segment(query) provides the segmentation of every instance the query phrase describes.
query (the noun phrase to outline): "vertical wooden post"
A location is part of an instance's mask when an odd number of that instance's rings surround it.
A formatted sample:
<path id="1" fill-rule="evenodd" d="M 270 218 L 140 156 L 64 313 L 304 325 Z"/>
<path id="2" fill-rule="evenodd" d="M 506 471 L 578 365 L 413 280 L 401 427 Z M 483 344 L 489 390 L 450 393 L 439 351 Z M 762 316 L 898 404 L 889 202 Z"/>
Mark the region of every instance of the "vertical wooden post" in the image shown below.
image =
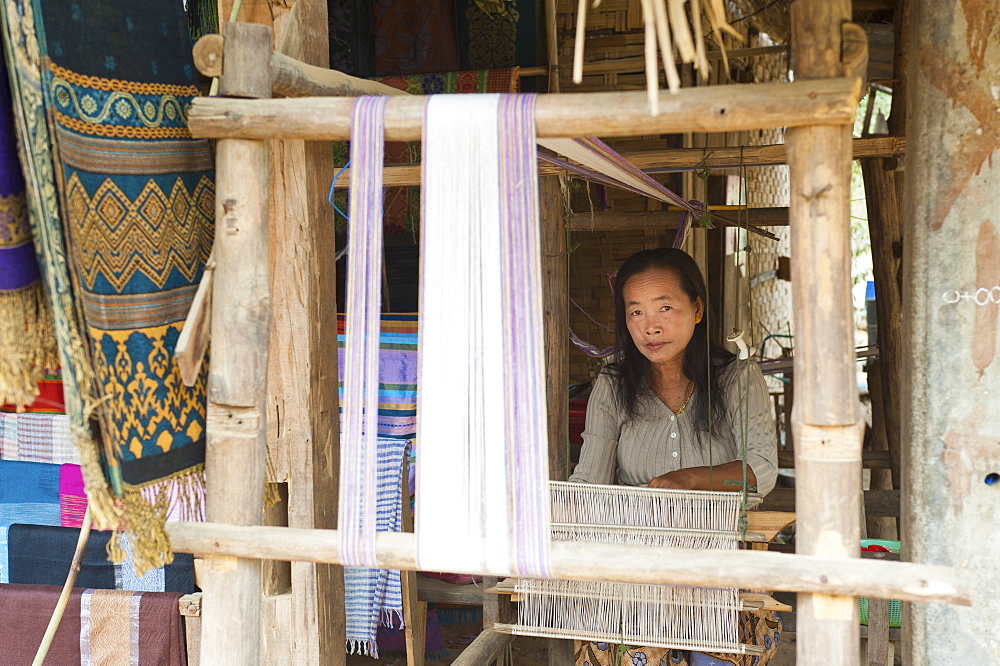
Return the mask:
<path id="1" fill-rule="evenodd" d="M 258 525 L 262 523 L 265 474 L 265 398 L 270 310 L 268 267 L 268 145 L 263 141 L 229 139 L 217 141 L 215 276 L 212 309 L 212 345 L 208 397 L 207 440 L 207 516 L 209 521 L 240 525 Z M 203 645 L 202 659 L 205 664 L 258 664 L 260 649 L 259 630 L 262 581 L 260 560 L 229 557 L 206 557 L 204 566 Z M 264 98 L 270 96 L 271 31 L 269 27 L 245 24 L 224 24 L 225 68 L 220 87 L 221 95 Z"/>
<path id="2" fill-rule="evenodd" d="M 563 481 L 568 478 L 569 467 L 568 416 L 569 353 L 568 344 L 568 262 L 563 195 L 558 176 L 546 176 L 539 179 L 539 188 L 545 333 L 545 351 L 547 374 L 546 392 L 548 405 L 549 445 L 549 470 L 551 479 Z M 551 638 L 548 642 L 549 664 L 553 666 L 572 662 L 573 642 Z"/>
<path id="3" fill-rule="evenodd" d="M 274 320 L 270 340 L 267 411 L 276 417 L 268 429 L 269 453 L 277 479 L 288 483 L 288 526 L 305 528 L 336 528 L 337 516 L 339 457 L 336 273 L 331 262 L 335 251 L 334 214 L 326 196 L 335 171 L 329 142 L 273 141 L 272 146 L 271 216 L 270 237 Z M 288 626 L 277 652 L 294 663 L 344 664 L 346 660 L 346 626 L 342 566 L 295 562 L 291 564 L 290 614 L 273 619 Z M 329 65 L 326 0 L 299 0 L 288 10 L 274 12 L 274 28 L 279 52 L 322 68 Z"/>
<path id="4" fill-rule="evenodd" d="M 1000 493 L 1000 453 L 997 408 L 1000 391 L 1000 192 L 1000 164 L 995 153 L 1000 142 L 1000 115 L 997 111 L 1000 75 L 1000 21 L 995 2 L 938 3 L 931 0 L 913 0 L 907 87 L 907 149 L 904 217 L 907 222 L 904 274 L 903 441 L 908 442 L 903 461 L 903 559 L 957 567 L 979 582 L 971 607 L 953 607 L 936 604 L 904 604 L 904 661 L 907 665 L 1000 663 L 1000 643 L 997 632 L 1000 603 L 996 582 L 1000 579 L 1000 531 L 996 527 Z"/>
<path id="5" fill-rule="evenodd" d="M 841 125 L 789 129 L 786 136 L 790 171 L 790 224 L 791 228 L 793 304 L 796 335 L 795 376 L 797 393 L 793 413 L 796 467 L 797 553 L 841 557 L 858 557 L 861 486 L 861 433 L 853 354 L 849 209 L 850 177 L 850 128 Z M 859 614 L 856 598 L 799 593 L 797 613 L 798 664 L 859 664 Z M 793 66 L 796 80 L 841 76 L 842 31 L 852 8 L 847 0 L 797 0 L 791 7 Z"/>

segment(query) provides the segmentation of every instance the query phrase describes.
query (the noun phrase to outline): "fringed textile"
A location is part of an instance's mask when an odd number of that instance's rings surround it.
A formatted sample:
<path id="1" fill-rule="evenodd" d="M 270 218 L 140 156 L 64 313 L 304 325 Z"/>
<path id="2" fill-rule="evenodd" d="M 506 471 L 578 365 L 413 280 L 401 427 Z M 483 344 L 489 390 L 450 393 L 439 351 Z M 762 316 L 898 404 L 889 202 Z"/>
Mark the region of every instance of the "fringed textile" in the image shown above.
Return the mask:
<path id="1" fill-rule="evenodd" d="M 26 406 L 16 406 L 10 403 L 0 406 L 0 412 L 19 412 L 54 414 L 66 414 L 66 407 L 62 377 L 58 369 L 45 374 L 37 382 L 38 393 L 33 402 Z"/>
<path id="2" fill-rule="evenodd" d="M 80 464 L 80 456 L 78 448 L 73 444 L 70 432 L 68 416 L 63 414 L 23 413 L 25 414 L 4 413 L 0 412 L 0 459 L 55 464 L 73 463 Z"/>
<path id="3" fill-rule="evenodd" d="M 548 572 L 548 474 L 545 450 L 544 373 L 541 343 L 540 262 L 538 234 L 537 165 L 533 116 L 534 96 L 430 96 L 424 118 L 420 348 L 418 437 L 422 472 L 417 477 L 417 523 L 418 561 L 422 570 L 517 572 L 545 577 Z"/>
<path id="4" fill-rule="evenodd" d="M 347 652 L 364 654 L 375 658 L 379 657 L 376 635 L 379 626 L 403 628 L 403 603 L 399 571 L 351 567 L 344 567 L 345 603 L 347 622 Z M 410 443 L 406 440 L 378 437 L 377 463 L 376 521 L 375 532 L 399 532 L 402 528 L 402 508 L 403 494 L 402 477 L 403 465 Z"/>
<path id="5" fill-rule="evenodd" d="M 60 217 L 57 175 L 53 153 L 54 137 L 49 127 L 43 92 L 43 60 L 44 32 L 41 27 L 41 14 L 35 0 L 12 0 L 2 5 L 3 32 L 6 63 L 10 72 L 11 89 L 16 102 L 14 106 L 20 160 L 25 178 L 28 216 L 58 342 L 65 407 L 72 439 L 78 448 L 95 524 L 105 528 L 117 527 L 120 522 L 120 512 L 104 471 L 104 462 L 110 458 L 110 450 L 100 446 L 89 418 L 95 406 L 94 379 L 82 317 L 74 290 L 62 221 Z"/>
<path id="6" fill-rule="evenodd" d="M 195 387 L 185 387 L 172 353 L 211 249 L 214 213 L 212 158 L 207 141 L 192 139 L 186 125 L 186 108 L 198 91 L 182 5 L 104 0 L 80 5 L 70 0 L 46 0 L 41 3 L 44 30 L 37 30 L 44 57 L 43 89 L 59 152 L 59 186 L 66 204 L 64 222 L 95 369 L 101 428 L 107 450 L 104 462 L 113 493 L 121 499 L 139 571 L 171 560 L 164 528 L 169 490 L 144 496 L 140 490 L 175 485 L 185 489 L 203 484 L 207 365 L 203 365 Z"/>
<path id="7" fill-rule="evenodd" d="M 37 385 L 47 369 L 55 370 L 59 364 L 54 327 L 46 300 L 32 237 L 25 195 L 25 183 L 18 157 L 11 96 L 6 69 L 0 62 L 0 351 L 0 404 L 11 403 L 21 409 L 33 402 L 39 392 Z"/>

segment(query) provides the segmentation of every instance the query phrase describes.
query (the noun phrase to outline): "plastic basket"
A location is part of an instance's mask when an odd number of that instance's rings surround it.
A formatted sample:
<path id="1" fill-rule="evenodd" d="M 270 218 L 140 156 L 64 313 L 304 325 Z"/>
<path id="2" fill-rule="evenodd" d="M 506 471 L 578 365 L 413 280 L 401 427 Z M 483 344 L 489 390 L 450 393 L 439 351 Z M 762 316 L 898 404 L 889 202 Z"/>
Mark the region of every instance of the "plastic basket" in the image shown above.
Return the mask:
<path id="1" fill-rule="evenodd" d="M 897 555 L 900 551 L 900 542 L 891 540 L 864 539 L 860 541 L 862 549 L 872 545 L 878 545 L 886 548 Z M 901 627 L 901 602 L 898 600 L 891 600 L 889 606 L 889 627 Z M 868 625 L 869 601 L 867 597 L 859 597 L 860 611 L 860 620 L 862 625 Z"/>

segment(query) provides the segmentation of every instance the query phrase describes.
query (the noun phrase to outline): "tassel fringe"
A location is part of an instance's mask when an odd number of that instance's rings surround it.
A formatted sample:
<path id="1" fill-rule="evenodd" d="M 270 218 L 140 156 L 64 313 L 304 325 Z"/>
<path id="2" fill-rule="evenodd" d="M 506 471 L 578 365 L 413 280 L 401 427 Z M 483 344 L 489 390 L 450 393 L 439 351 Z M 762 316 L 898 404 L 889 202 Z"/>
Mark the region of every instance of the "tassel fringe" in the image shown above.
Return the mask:
<path id="1" fill-rule="evenodd" d="M 39 393 L 37 385 L 47 370 L 56 370 L 60 365 L 53 322 L 41 282 L 38 281 L 20 290 L 0 292 L 0 376 L 0 404 L 12 403 L 20 410 L 32 403 Z"/>

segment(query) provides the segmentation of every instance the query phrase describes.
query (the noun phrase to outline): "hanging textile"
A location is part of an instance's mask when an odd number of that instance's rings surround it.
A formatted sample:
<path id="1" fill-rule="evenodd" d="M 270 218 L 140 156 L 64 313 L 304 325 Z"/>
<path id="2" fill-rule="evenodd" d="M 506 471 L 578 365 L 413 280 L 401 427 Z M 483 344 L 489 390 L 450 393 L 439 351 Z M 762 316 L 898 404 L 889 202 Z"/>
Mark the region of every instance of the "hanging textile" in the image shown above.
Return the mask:
<path id="1" fill-rule="evenodd" d="M 80 666 L 96 666 L 124 662 L 127 658 L 129 664 L 175 664 L 182 666 L 188 662 L 183 621 L 178 609 L 180 594 L 107 590 L 85 590 L 80 599 Z"/>
<path id="2" fill-rule="evenodd" d="M 142 577 L 138 576 L 131 556 L 117 564 L 108 561 L 107 549 L 111 536 L 109 531 L 91 530 L 75 586 L 81 588 L 113 589 L 139 591 L 191 593 L 195 591 L 193 556 L 189 554 L 177 554 L 173 563 L 146 572 Z M 8 546 L 9 582 L 42 585 L 62 585 L 66 579 L 79 537 L 79 528 L 23 524 L 9 526 L 7 540 Z M 128 535 L 123 535 L 120 541 L 127 554 L 132 554 Z"/>
<path id="3" fill-rule="evenodd" d="M 100 447 L 89 421 L 95 402 L 93 394 L 93 374 L 78 301 L 75 297 L 66 250 L 65 234 L 60 217 L 53 152 L 54 137 L 49 126 L 43 96 L 42 82 L 44 69 L 40 47 L 41 18 L 37 4 L 32 0 L 13 0 L 2 5 L 3 32 L 6 64 L 9 69 L 13 96 L 19 155 L 25 179 L 28 216 L 58 342 L 65 408 L 73 441 L 78 450 L 96 524 L 109 527 L 118 523 L 119 515 L 101 462 L 110 456 L 109 449 Z"/>
<path id="4" fill-rule="evenodd" d="M 55 335 L 49 307 L 46 301 L 32 237 L 25 197 L 25 184 L 18 158 L 11 96 L 6 69 L 0 62 L 0 404 L 13 403 L 18 409 L 32 403 L 38 394 L 37 382 L 45 375 L 45 369 L 57 369 L 59 364 Z"/>
<path id="5" fill-rule="evenodd" d="M 380 318 L 378 394 L 378 436 L 383 437 L 399 438 L 413 440 L 416 434 L 417 355 L 417 336 L 418 320 L 417 315 L 405 314 L 382 314 Z M 343 404 L 345 325 L 345 315 L 338 315 L 338 358 L 340 403 Z"/>
<path id="6" fill-rule="evenodd" d="M 399 571 L 353 567 L 344 567 L 345 601 L 348 652 L 364 654 L 377 659 L 379 655 L 376 637 L 379 626 L 403 628 L 403 603 Z M 409 446 L 408 440 L 379 437 L 377 449 L 376 532 L 399 532 L 402 528 L 402 511 L 403 495 L 402 472 Z"/>
<path id="7" fill-rule="evenodd" d="M 60 525 L 59 489 L 59 466 L 42 463 L 18 462 L 0 460 L 0 583 L 10 582 L 9 559 L 8 550 L 9 528 L 12 524 L 19 523 L 54 526 Z"/>
<path id="8" fill-rule="evenodd" d="M 4 617 L 4 631 L 0 633 L 0 664 L 32 664 L 62 590 L 60 586 L 14 585 L 0 585 L 0 617 Z M 85 590 L 78 588 L 72 591 L 61 621 L 54 637 L 45 664 L 80 664 L 80 600 Z"/>
<path id="9" fill-rule="evenodd" d="M 327 0 L 330 56 L 330 68 L 356 77 L 367 78 L 375 74 L 374 61 L 374 47 L 372 21 L 372 2 L 368 0 Z"/>
<path id="10" fill-rule="evenodd" d="M 87 500 L 80 466 L 75 464 L 60 464 L 59 484 L 60 526 L 81 528 L 87 507 Z"/>
<path id="11" fill-rule="evenodd" d="M 425 112 L 423 146 L 423 210 L 421 230 L 420 385 L 418 399 L 421 472 L 417 475 L 417 557 L 420 568 L 441 571 L 515 571 L 544 577 L 548 574 L 547 446 L 542 336 L 538 198 L 533 95 L 430 96 Z"/>
<path id="12" fill-rule="evenodd" d="M 28 413 L 20 414 L 0 412 L 0 459 L 9 460 L 58 464 L 71 463 L 80 464 L 79 450 L 72 444 L 69 428 L 68 417 L 63 414 Z"/>
<path id="13" fill-rule="evenodd" d="M 170 554 L 162 524 L 168 510 L 166 486 L 173 486 L 180 501 L 198 501 L 204 460 L 206 366 L 193 389 L 183 386 L 172 352 L 197 286 L 212 243 L 214 208 L 212 161 L 207 141 L 191 140 L 184 115 L 191 98 L 198 94 L 182 5 L 105 0 L 80 5 L 69 0 L 44 0 L 33 5 L 37 43 L 45 66 L 41 76 L 46 111 L 53 120 L 51 132 L 59 151 L 56 181 L 66 205 L 62 221 L 93 360 L 107 480 L 125 509 L 139 570 L 159 566 Z M 95 494 L 84 455 L 85 476 L 93 504 Z M 106 515 L 97 524 L 112 527 Z"/>
<path id="14" fill-rule="evenodd" d="M 458 19 L 458 30 L 461 58 L 461 67 L 470 69 L 536 65 L 538 60 L 539 35 L 537 18 L 541 15 L 536 2 L 532 0 L 456 0 Z"/>
<path id="15" fill-rule="evenodd" d="M 455 26 L 455 0 L 393 0 L 393 2 L 372 2 L 372 27 L 374 38 L 375 73 L 382 75 L 391 75 L 461 70 Z"/>

